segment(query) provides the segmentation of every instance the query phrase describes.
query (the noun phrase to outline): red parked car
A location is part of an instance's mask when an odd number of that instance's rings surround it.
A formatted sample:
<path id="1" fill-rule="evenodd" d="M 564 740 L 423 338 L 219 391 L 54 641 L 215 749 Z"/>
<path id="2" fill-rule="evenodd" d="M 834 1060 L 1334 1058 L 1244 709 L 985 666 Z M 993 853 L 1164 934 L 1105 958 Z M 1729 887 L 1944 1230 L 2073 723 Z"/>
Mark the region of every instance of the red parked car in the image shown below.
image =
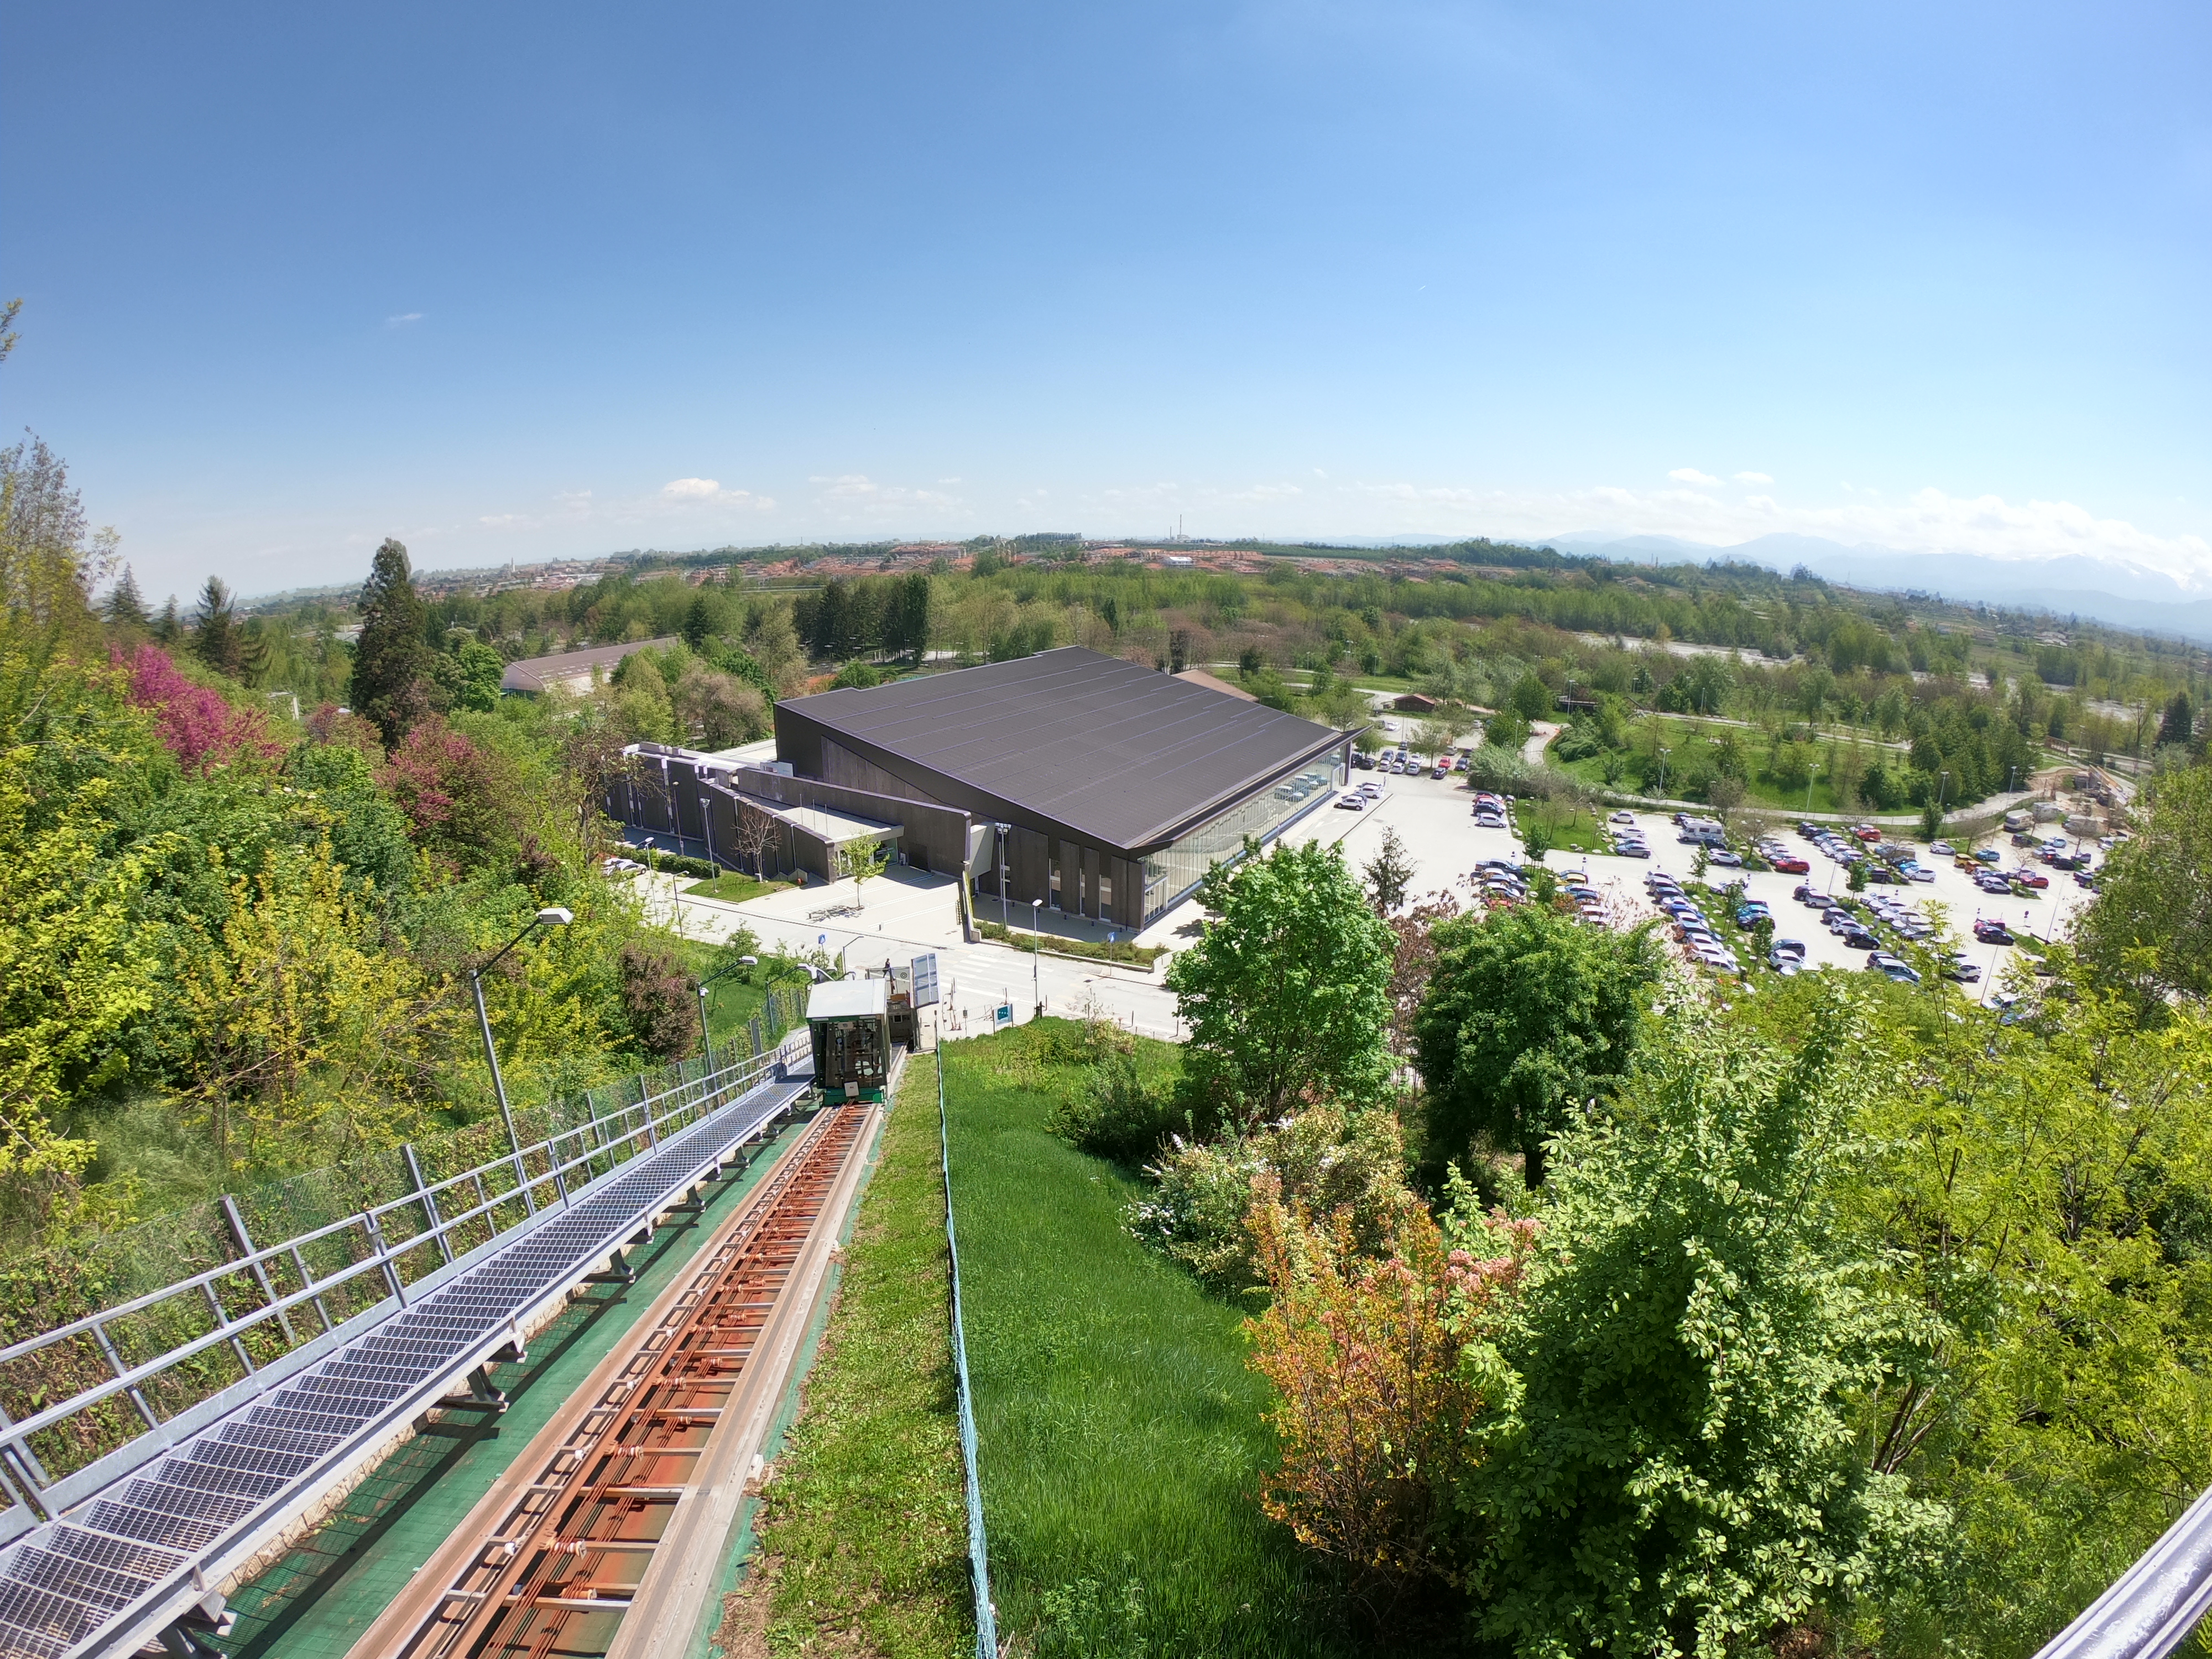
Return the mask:
<path id="1" fill-rule="evenodd" d="M 1787 873 L 1808 873 L 1810 869 L 1809 862 L 1802 858 L 1793 855 L 1786 855 L 1772 860 L 1772 868 L 1778 872 Z"/>
<path id="2" fill-rule="evenodd" d="M 2034 889 L 2046 889 L 2051 885 L 2049 877 L 2039 872 L 2024 868 L 2013 872 L 2013 879 L 2020 884 Z"/>
<path id="3" fill-rule="evenodd" d="M 1863 842 L 1869 844 L 1879 843 L 1881 839 L 1881 833 L 1878 828 L 1871 824 L 1863 824 L 1854 828 L 1851 833 Z"/>

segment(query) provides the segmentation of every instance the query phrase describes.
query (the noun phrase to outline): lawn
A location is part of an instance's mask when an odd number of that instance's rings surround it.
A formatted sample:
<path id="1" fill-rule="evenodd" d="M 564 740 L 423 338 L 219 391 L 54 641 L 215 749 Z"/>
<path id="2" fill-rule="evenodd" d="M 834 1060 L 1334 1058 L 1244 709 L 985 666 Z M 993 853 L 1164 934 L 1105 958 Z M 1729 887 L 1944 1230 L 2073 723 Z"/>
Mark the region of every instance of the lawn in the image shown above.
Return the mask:
<path id="1" fill-rule="evenodd" d="M 786 890 L 793 884 L 777 881 L 763 882 L 739 872 L 726 872 L 716 878 L 692 882 L 681 890 L 684 893 L 729 902 L 739 902 Z"/>
<path id="2" fill-rule="evenodd" d="M 1552 832 L 1552 851 L 1577 854 L 1609 854 L 1612 849 L 1601 833 L 1602 819 L 1599 813 L 1583 810 L 1570 810 L 1554 802 L 1520 799 L 1514 804 L 1515 823 L 1525 836 L 1528 824 L 1540 820 Z"/>
<path id="3" fill-rule="evenodd" d="M 1240 1313 L 1136 1242 L 1123 1227 L 1123 1209 L 1139 1188 L 1128 1173 L 1074 1150 L 1046 1127 L 1056 1097 L 1082 1085 L 1084 1068 L 1044 1060 L 1040 1046 L 1078 1028 L 1047 1021 L 945 1047 L 953 1179 L 993 1583 L 1002 1638 L 1042 1659 L 1061 1655 L 1299 1656 L 1345 1652 L 1328 1578 L 1255 1504 L 1258 1480 L 1273 1458 L 1264 1382 L 1246 1368 Z M 1161 1066 L 1170 1046 L 1146 1043 L 1143 1063 Z"/>
<path id="4" fill-rule="evenodd" d="M 756 1567 L 746 1586 L 726 1601 L 726 1625 L 715 1639 L 726 1651 L 790 1654 L 866 1652 L 894 1659 L 945 1659 L 974 1651 L 973 1617 L 950 1330 L 934 1066 L 925 1055 L 910 1062 L 848 1248 L 836 1307 L 805 1391 L 805 1406 L 764 1495 Z"/>

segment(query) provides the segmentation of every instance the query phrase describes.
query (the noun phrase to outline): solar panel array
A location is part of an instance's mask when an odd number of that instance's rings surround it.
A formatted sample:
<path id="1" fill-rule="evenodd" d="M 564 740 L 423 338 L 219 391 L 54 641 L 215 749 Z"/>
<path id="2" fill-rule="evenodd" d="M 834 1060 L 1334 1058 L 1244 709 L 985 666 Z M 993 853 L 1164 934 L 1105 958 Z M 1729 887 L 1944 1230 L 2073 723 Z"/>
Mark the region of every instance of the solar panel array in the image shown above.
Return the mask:
<path id="1" fill-rule="evenodd" d="M 700 1165 L 707 1146 L 728 1146 L 748 1138 L 805 1091 L 809 1078 L 764 1084 L 735 1103 L 621 1166 L 553 1218 L 299 1375 L 185 1440 L 121 1485 L 0 1552 L 0 1652 L 9 1659 L 55 1659 L 97 1650 L 128 1612 L 158 1588 L 171 1588 L 212 1552 L 240 1539 L 311 1486 L 319 1474 L 453 1371 L 560 1283 L 618 1244 L 638 1215 L 665 1204 Z"/>

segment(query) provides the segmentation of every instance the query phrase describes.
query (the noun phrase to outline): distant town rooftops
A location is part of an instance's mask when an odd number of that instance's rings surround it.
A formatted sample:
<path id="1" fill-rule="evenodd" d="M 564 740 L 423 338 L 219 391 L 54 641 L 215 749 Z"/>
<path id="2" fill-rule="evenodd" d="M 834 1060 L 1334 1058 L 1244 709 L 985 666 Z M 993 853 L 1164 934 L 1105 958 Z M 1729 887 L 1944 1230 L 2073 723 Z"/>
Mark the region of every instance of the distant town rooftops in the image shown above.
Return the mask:
<path id="1" fill-rule="evenodd" d="M 677 642 L 673 635 L 651 640 L 609 645 L 517 661 L 507 665 L 501 679 L 501 690 L 538 696 L 552 690 L 586 690 L 596 678 L 609 672 L 627 656 L 643 648 L 666 649 Z"/>

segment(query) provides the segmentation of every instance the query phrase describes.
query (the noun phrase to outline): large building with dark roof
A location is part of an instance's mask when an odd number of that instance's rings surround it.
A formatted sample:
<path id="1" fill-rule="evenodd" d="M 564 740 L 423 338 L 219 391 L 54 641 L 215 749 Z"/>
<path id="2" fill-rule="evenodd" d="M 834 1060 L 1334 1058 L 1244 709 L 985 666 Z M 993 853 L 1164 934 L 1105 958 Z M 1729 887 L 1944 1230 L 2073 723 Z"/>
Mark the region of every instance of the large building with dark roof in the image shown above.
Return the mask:
<path id="1" fill-rule="evenodd" d="M 1236 853 L 1247 836 L 1270 839 L 1306 812 L 1328 804 L 1346 779 L 1351 736 L 1231 695 L 1077 647 L 1005 662 L 782 702 L 775 708 L 776 754 L 796 783 L 815 780 L 846 798 L 860 795 L 963 811 L 980 830 L 964 872 L 983 897 L 1026 906 L 1033 901 L 1134 928 L 1158 916 L 1191 890 L 1212 863 Z"/>

